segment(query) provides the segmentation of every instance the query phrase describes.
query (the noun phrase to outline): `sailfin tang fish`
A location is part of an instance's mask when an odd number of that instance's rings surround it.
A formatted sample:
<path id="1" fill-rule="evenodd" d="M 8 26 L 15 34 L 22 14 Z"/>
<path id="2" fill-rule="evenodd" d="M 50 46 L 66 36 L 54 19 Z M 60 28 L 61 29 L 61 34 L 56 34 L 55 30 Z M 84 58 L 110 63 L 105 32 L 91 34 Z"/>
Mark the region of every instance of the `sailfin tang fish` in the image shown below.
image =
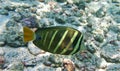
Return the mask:
<path id="1" fill-rule="evenodd" d="M 73 28 L 64 26 L 55 26 L 55 27 L 39 28 L 34 32 L 28 28 L 26 27 L 23 28 L 24 34 L 24 41 L 27 42 L 32 40 L 35 45 L 41 49 L 46 50 L 44 51 L 50 52 L 56 54 L 60 54 L 65 55 L 74 54 L 79 51 L 80 51 L 82 43 L 83 36 L 81 32 Z"/>

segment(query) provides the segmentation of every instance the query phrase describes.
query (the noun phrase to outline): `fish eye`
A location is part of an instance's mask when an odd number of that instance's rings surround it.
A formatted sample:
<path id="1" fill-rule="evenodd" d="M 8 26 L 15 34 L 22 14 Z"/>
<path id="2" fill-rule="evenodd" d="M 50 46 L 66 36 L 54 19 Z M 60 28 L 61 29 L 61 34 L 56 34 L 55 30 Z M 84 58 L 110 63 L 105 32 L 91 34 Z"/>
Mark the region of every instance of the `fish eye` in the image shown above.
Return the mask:
<path id="1" fill-rule="evenodd" d="M 36 38 L 37 40 L 41 40 L 41 36 L 40 35 L 36 35 Z"/>

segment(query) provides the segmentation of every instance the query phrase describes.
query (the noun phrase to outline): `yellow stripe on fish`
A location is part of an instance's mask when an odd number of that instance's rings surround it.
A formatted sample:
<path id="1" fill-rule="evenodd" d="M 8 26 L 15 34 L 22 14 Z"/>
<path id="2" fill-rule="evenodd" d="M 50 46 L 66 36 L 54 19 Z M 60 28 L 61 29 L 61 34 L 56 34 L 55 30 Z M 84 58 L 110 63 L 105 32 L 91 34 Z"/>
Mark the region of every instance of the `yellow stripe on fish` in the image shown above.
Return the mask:
<path id="1" fill-rule="evenodd" d="M 78 52 L 78 50 L 79 52 L 82 44 L 82 42 L 83 36 L 81 32 L 73 28 L 64 26 L 55 26 L 55 27 L 39 28 L 33 33 L 31 30 L 25 27 L 24 30 L 24 41 L 27 41 L 25 42 L 33 40 L 33 43 L 38 47 L 41 49 L 46 50 L 44 51 L 50 52 L 56 54 L 60 54 L 65 55 L 74 54 Z"/>

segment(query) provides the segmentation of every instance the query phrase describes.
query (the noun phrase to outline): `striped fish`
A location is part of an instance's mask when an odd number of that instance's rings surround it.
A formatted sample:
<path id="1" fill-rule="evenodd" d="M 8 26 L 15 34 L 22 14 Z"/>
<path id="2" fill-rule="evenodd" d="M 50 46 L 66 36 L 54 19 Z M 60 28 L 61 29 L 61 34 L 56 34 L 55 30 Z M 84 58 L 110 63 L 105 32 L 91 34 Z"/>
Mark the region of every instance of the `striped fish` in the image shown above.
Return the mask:
<path id="1" fill-rule="evenodd" d="M 65 55 L 74 54 L 79 51 L 80 51 L 80 50 L 82 43 L 83 36 L 81 32 L 73 28 L 64 26 L 55 26 L 55 27 L 39 28 L 34 32 L 29 29 L 30 28 L 25 27 L 23 28 L 24 30 L 24 41 L 27 42 L 33 40 L 33 43 L 38 47 L 41 49 L 43 49 L 45 51 L 50 52 L 56 54 L 60 54 Z"/>

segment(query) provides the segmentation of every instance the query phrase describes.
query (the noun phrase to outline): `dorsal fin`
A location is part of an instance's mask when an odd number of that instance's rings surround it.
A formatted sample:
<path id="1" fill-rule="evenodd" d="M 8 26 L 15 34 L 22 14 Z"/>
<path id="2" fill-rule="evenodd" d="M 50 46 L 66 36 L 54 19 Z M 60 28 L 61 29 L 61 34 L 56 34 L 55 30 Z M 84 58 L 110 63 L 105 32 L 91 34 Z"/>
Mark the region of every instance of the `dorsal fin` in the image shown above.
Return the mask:
<path id="1" fill-rule="evenodd" d="M 23 38 L 24 42 L 32 41 L 34 38 L 34 34 L 35 34 L 31 29 L 27 27 L 23 27 L 24 37 Z"/>

